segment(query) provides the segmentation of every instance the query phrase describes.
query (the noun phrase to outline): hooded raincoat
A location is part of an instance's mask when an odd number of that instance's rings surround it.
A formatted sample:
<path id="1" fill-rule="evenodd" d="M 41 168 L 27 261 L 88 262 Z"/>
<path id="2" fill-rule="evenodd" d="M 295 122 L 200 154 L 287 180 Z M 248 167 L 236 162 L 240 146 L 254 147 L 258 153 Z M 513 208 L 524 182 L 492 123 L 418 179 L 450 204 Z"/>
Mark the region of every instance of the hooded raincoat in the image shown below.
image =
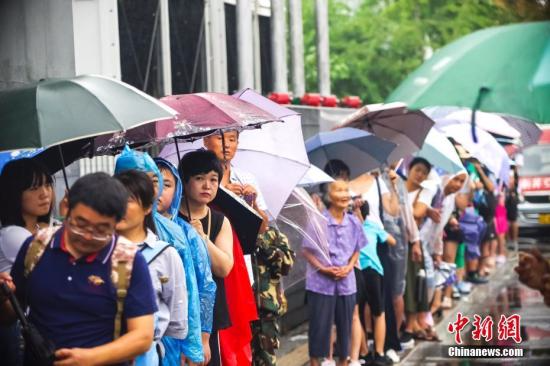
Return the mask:
<path id="1" fill-rule="evenodd" d="M 199 295 L 190 242 L 202 240 L 196 231 L 190 230 L 186 233 L 175 223 L 157 212 L 156 202 L 153 209 L 153 216 L 159 239 L 168 243 L 175 247 L 183 262 L 185 272 L 188 295 L 188 334 L 184 340 L 180 340 L 166 336 L 161 339 L 165 349 L 165 357 L 162 365 L 180 365 L 180 352 L 193 362 L 198 363 L 203 361 L 204 357 L 201 334 Z M 133 151 L 127 145 L 116 162 L 115 173 L 131 170 L 137 170 L 147 173 L 152 172 L 157 176 L 159 183 L 159 195 L 162 190 L 163 184 L 162 174 L 150 156 L 146 153 Z"/>
<path id="2" fill-rule="evenodd" d="M 207 333 L 211 333 L 213 321 L 213 311 L 216 293 L 216 285 L 212 276 L 210 258 L 204 241 L 202 240 L 189 240 L 189 244 L 191 251 L 197 281 L 200 303 L 200 309 L 201 331 Z M 162 158 L 155 158 L 154 161 L 160 167 L 164 167 L 170 170 L 175 179 L 176 183 L 174 197 L 169 209 L 170 219 L 178 225 L 186 235 L 190 231 L 195 231 L 193 227 L 180 217 L 178 217 L 179 208 L 181 203 L 183 188 L 180 176 L 176 168 L 169 162 Z"/>

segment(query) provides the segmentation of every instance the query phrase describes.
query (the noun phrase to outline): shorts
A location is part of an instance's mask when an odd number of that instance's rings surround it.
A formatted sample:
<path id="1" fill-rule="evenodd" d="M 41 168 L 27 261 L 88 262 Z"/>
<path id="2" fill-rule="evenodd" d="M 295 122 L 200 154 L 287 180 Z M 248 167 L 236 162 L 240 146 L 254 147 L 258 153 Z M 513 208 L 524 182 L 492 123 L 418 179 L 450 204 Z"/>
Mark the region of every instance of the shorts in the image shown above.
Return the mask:
<path id="1" fill-rule="evenodd" d="M 356 303 L 359 307 L 360 308 L 364 307 L 364 306 L 366 302 L 366 286 L 362 273 L 362 271 L 356 267 L 354 267 L 354 272 L 356 280 L 356 290 L 357 288 L 356 297 Z"/>
<path id="2" fill-rule="evenodd" d="M 386 278 L 386 281 L 391 280 L 390 286 L 392 299 L 393 298 L 404 295 L 405 289 L 405 283 L 407 263 L 408 248 L 409 244 L 400 240 L 398 240 L 396 245 L 388 248 L 390 253 L 389 258 L 391 262 L 391 266 L 393 270 L 393 275 L 391 279 Z"/>
<path id="3" fill-rule="evenodd" d="M 366 301 L 369 305 L 372 315 L 377 317 L 384 313 L 385 309 L 384 277 L 375 270 L 371 268 L 367 268 L 361 271 L 366 285 Z"/>
<path id="4" fill-rule="evenodd" d="M 465 266 L 465 261 L 466 245 L 463 243 L 459 243 L 457 250 L 455 261 L 456 267 L 457 269 L 464 268 Z"/>
<path id="5" fill-rule="evenodd" d="M 356 301 L 356 294 L 339 296 L 340 295 L 325 295 L 316 293 L 311 291 L 307 291 L 307 304 L 309 312 L 309 323 L 308 336 L 309 354 L 310 358 L 323 358 L 329 356 L 330 348 L 330 341 L 332 330 L 332 325 L 335 324 L 337 333 L 337 343 L 334 349 L 333 355 L 341 360 L 345 360 L 349 355 L 350 349 L 352 317 Z"/>

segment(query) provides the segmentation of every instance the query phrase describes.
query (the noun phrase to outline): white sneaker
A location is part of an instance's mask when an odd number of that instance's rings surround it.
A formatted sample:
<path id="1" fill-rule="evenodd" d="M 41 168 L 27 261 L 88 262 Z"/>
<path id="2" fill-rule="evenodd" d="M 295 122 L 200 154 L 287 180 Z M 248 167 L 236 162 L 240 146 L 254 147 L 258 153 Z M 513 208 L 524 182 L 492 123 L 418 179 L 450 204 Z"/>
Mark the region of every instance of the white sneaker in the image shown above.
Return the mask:
<path id="1" fill-rule="evenodd" d="M 324 359 L 322 363 L 321 362 L 321 366 L 336 366 L 335 360 L 328 359 Z"/>
<path id="2" fill-rule="evenodd" d="M 349 362 L 348 366 L 360 366 L 362 365 L 360 361 L 356 360 L 353 360 Z"/>
<path id="3" fill-rule="evenodd" d="M 386 351 L 386 357 L 390 359 L 393 363 L 398 363 L 400 362 L 400 358 L 396 351 L 392 349 L 388 349 L 390 350 Z"/>
<path id="4" fill-rule="evenodd" d="M 465 294 L 469 294 L 471 291 L 472 287 L 472 283 L 465 281 L 460 281 L 456 286 L 460 293 Z"/>
<path id="5" fill-rule="evenodd" d="M 500 255 L 496 257 L 495 261 L 498 267 L 499 266 L 500 266 L 506 263 L 506 258 L 507 260 L 506 256 L 502 255 Z"/>

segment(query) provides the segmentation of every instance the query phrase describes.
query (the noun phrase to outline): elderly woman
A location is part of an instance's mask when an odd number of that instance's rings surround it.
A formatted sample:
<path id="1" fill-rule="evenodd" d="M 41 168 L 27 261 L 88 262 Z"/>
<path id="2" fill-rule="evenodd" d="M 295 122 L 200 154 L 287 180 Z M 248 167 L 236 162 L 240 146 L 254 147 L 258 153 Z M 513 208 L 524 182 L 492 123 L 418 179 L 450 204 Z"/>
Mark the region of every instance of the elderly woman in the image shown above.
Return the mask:
<path id="1" fill-rule="evenodd" d="M 303 252 L 308 262 L 306 281 L 307 301 L 309 309 L 309 315 L 311 320 L 308 333 L 310 362 L 312 366 L 320 365 L 321 359 L 329 356 L 330 348 L 330 337 L 332 325 L 336 324 L 338 343 L 334 353 L 338 358 L 338 365 L 346 365 L 350 350 L 350 339 L 353 311 L 356 304 L 356 282 L 354 270 L 361 249 L 366 245 L 367 241 L 359 221 L 354 215 L 347 212 L 350 199 L 349 187 L 347 181 L 337 180 L 329 185 L 325 198 L 326 209 L 323 214 L 327 219 L 327 225 L 326 230 L 329 244 L 328 253 L 306 240 L 303 244 Z"/>

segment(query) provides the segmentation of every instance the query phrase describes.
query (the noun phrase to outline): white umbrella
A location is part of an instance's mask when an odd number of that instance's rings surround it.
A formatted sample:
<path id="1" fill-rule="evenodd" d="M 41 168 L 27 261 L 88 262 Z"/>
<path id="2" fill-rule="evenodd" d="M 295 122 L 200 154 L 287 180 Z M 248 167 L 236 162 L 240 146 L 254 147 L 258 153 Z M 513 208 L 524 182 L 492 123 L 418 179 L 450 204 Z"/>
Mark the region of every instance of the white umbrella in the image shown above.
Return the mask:
<path id="1" fill-rule="evenodd" d="M 520 138 L 522 134 L 515 124 L 513 125 L 506 116 L 497 114 L 478 111 L 476 111 L 476 126 L 488 132 L 498 135 L 515 139 Z M 440 120 L 444 120 L 448 123 L 456 123 L 471 124 L 472 112 L 470 108 L 457 107 L 441 106 L 439 107 L 431 107 L 423 108 L 422 111 L 431 118 L 436 121 Z"/>
<path id="2" fill-rule="evenodd" d="M 335 180 L 327 174 L 322 170 L 314 165 L 311 165 L 306 173 L 299 182 L 298 186 L 303 187 L 315 186 L 319 184 L 332 182 Z"/>
<path id="3" fill-rule="evenodd" d="M 438 120 L 435 127 L 447 136 L 452 138 L 463 146 L 469 153 L 483 164 L 492 172 L 504 182 L 507 182 L 509 178 L 509 160 L 506 152 L 502 146 L 497 142 L 495 138 L 485 131 L 476 127 L 477 143 L 473 141 L 471 126 L 446 120 Z"/>
<path id="4" fill-rule="evenodd" d="M 433 128 L 432 128 L 428 134 L 420 151 L 414 155 L 425 158 L 433 165 L 442 169 L 451 174 L 456 173 L 464 169 L 463 165 L 454 147 L 445 135 Z"/>
<path id="5" fill-rule="evenodd" d="M 502 117 L 496 114 L 478 111 L 476 111 L 476 126 L 488 132 L 498 135 L 515 139 L 521 137 L 521 133 L 513 127 Z M 459 110 L 451 113 L 444 119 L 451 120 L 455 120 L 467 124 L 471 123 L 472 115 L 472 111 L 467 109 L 465 110 Z"/>

